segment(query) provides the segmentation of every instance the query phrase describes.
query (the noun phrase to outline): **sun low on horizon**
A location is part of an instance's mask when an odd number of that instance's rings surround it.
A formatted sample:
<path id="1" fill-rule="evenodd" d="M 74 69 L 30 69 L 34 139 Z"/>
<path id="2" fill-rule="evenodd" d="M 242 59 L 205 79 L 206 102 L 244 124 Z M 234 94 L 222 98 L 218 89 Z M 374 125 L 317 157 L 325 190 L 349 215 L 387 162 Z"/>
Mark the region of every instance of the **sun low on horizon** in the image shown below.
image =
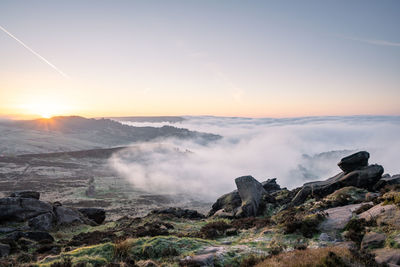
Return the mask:
<path id="1" fill-rule="evenodd" d="M 45 118 L 60 115 L 81 115 L 86 117 L 188 115 L 239 116 L 248 117 L 290 117 L 336 115 L 400 115 L 398 100 L 400 96 L 400 35 L 398 30 L 400 3 L 389 1 L 380 4 L 373 1 L 354 2 L 338 1 L 328 3 L 289 1 L 160 1 L 158 5 L 140 1 L 103 1 L 99 3 L 73 0 L 66 2 L 1 1 L 0 6 L 0 117 L 15 114 L 25 117 L 38 116 Z"/>

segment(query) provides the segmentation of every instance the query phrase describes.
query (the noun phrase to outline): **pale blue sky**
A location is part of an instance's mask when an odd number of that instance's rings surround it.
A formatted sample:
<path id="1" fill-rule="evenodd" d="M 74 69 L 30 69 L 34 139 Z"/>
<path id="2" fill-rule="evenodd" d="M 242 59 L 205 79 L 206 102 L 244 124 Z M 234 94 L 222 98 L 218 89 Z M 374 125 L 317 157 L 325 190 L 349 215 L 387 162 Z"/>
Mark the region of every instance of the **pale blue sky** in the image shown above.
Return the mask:
<path id="1" fill-rule="evenodd" d="M 32 101 L 43 106 L 49 102 L 57 104 L 47 107 L 49 113 L 75 113 L 88 116 L 111 115 L 187 115 L 276 116 L 379 114 L 400 115 L 400 1 L 164 1 L 2 1 L 0 3 L 0 25 L 68 76 L 64 77 L 56 70 L 5 33 L 0 30 L 0 114 L 33 113 L 38 109 Z"/>

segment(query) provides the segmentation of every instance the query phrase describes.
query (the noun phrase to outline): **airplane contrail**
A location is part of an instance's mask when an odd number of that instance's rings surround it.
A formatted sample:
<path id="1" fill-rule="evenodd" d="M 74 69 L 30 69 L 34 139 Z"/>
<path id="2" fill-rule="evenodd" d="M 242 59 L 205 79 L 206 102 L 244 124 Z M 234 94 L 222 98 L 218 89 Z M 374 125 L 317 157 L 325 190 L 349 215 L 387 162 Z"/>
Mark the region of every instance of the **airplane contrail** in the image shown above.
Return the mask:
<path id="1" fill-rule="evenodd" d="M 0 29 L 8 35 L 15 40 L 24 47 L 39 58 L 40 59 L 46 63 L 60 74 L 64 77 L 67 78 L 69 78 L 69 76 L 62 71 L 46 59 L 32 49 L 23 42 L 16 37 L 4 28 L 1 26 L 0 25 Z"/>

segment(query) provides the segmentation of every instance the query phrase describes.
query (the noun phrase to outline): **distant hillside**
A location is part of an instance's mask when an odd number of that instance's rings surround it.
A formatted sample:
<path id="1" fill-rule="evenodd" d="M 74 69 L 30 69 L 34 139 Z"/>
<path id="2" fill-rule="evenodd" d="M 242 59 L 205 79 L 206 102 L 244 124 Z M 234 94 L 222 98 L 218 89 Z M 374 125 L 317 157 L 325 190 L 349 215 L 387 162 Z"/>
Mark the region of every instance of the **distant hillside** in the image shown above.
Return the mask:
<path id="1" fill-rule="evenodd" d="M 149 122 L 153 123 L 164 122 L 172 123 L 181 122 L 185 120 L 185 118 L 176 116 L 132 116 L 128 117 L 113 117 L 109 119 L 111 119 L 119 121 L 139 122 Z"/>
<path id="2" fill-rule="evenodd" d="M 110 119 L 91 119 L 75 116 L 70 116 L 66 117 L 55 117 L 51 119 L 42 119 L 19 121 L 4 121 L 0 122 L 0 155 L 14 155 L 28 153 L 42 153 L 81 150 L 99 148 L 104 148 L 127 145 L 134 142 L 147 141 L 163 138 L 171 137 L 185 139 L 196 139 L 200 142 L 207 142 L 219 139 L 218 135 L 196 132 L 185 129 L 168 126 L 164 126 L 159 128 L 153 127 L 136 127 L 125 125 Z"/>

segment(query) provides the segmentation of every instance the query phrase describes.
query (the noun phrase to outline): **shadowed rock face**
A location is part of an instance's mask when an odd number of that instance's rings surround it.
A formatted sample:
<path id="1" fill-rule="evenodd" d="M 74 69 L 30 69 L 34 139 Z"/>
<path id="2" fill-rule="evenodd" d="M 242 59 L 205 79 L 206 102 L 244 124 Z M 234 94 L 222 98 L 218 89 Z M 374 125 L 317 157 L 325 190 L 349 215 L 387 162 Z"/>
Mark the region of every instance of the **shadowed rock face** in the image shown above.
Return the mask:
<path id="1" fill-rule="evenodd" d="M 239 217 L 242 216 L 248 217 L 257 215 L 258 208 L 263 194 L 266 193 L 265 189 L 262 187 L 264 186 L 251 176 L 243 176 L 235 179 L 235 181 L 242 203 L 241 209 L 239 210 L 237 214 Z"/>
<path id="2" fill-rule="evenodd" d="M 359 151 L 361 152 L 358 152 L 343 158 L 341 160 L 338 164 L 339 167 L 346 173 L 359 169 L 363 167 L 368 166 L 368 160 L 370 156 L 368 152 L 364 151 Z"/>
<path id="3" fill-rule="evenodd" d="M 323 181 L 312 182 L 304 184 L 302 188 L 296 195 L 291 202 L 295 205 L 298 205 L 302 203 L 306 200 L 309 195 L 320 197 L 324 197 L 343 187 L 350 186 L 354 186 L 360 188 L 371 189 L 380 179 L 384 171 L 383 167 L 379 165 L 370 165 L 359 170 L 355 170 L 349 173 L 340 173 L 335 176 Z"/>

